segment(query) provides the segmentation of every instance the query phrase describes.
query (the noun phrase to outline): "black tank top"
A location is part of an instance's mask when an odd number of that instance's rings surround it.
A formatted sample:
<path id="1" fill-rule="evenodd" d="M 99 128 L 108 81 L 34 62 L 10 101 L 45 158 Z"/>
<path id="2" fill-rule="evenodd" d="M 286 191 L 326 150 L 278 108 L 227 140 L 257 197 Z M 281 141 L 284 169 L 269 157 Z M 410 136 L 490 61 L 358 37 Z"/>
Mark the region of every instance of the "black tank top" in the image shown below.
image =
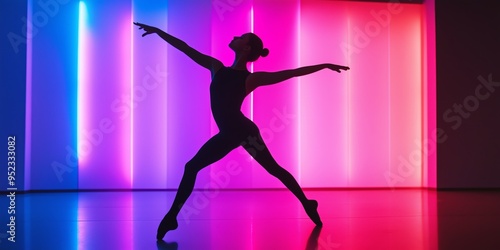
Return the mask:
<path id="1" fill-rule="evenodd" d="M 227 67 L 222 67 L 213 77 L 210 87 L 210 93 L 211 107 L 214 119 L 220 129 L 228 128 L 229 129 L 238 127 L 242 122 L 249 121 L 243 114 L 241 111 L 241 106 L 246 96 L 246 88 L 245 84 L 247 76 L 251 73 L 246 70 L 237 70 Z"/>

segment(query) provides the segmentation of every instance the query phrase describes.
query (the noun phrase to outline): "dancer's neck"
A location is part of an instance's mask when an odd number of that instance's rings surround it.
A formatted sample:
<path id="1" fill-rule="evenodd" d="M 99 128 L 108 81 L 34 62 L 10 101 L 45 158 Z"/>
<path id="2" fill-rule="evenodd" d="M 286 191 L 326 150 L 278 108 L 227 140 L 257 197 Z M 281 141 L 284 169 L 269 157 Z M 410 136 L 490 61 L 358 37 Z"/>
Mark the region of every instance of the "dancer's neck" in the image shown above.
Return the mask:
<path id="1" fill-rule="evenodd" d="M 245 57 L 241 55 L 237 55 L 236 54 L 235 59 L 231 67 L 232 69 L 239 70 L 247 70 L 247 62 L 246 57 Z"/>

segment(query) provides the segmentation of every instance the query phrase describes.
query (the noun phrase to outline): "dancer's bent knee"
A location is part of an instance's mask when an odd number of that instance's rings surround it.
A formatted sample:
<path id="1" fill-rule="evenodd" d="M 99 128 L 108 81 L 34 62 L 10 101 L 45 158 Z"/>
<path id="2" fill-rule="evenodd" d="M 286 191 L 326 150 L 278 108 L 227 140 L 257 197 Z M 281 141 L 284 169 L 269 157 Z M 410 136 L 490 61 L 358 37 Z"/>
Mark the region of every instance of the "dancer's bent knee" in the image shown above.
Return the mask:
<path id="1" fill-rule="evenodd" d="M 198 164 L 192 160 L 189 160 L 185 165 L 185 173 L 190 174 L 197 174 L 203 167 Z"/>

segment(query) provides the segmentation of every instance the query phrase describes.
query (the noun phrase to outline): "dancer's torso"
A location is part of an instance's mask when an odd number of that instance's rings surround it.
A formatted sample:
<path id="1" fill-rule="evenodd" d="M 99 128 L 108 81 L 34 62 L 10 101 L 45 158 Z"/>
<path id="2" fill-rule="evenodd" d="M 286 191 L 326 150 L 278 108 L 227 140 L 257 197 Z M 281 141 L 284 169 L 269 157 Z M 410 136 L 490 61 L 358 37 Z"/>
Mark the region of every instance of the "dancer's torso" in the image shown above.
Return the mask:
<path id="1" fill-rule="evenodd" d="M 243 70 L 237 70 L 223 66 L 219 71 L 217 71 L 212 80 L 210 87 L 210 91 L 211 107 L 214 119 L 221 131 L 228 130 L 235 130 L 244 129 L 245 125 L 254 124 L 246 117 L 245 117 L 241 111 L 241 106 L 246 96 L 246 87 L 245 85 L 246 79 L 250 72 Z"/>

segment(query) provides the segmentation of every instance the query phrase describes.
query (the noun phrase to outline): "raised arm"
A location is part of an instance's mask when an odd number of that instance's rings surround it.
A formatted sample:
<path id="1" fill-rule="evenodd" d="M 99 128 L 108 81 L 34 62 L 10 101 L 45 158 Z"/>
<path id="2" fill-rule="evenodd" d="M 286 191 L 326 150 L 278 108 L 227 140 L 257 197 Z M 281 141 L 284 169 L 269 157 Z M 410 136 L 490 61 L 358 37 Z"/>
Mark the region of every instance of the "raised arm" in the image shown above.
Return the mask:
<path id="1" fill-rule="evenodd" d="M 295 77 L 301 76 L 313 73 L 326 68 L 336 71 L 340 73 L 342 69 L 343 70 L 349 70 L 349 67 L 331 64 L 319 64 L 317 65 L 307 66 L 294 69 L 280 71 L 274 72 L 256 72 L 251 74 L 247 79 L 246 86 L 247 84 L 247 92 L 251 92 L 260 86 L 275 84 L 289 79 Z"/>
<path id="2" fill-rule="evenodd" d="M 141 36 L 145 37 L 144 36 L 155 33 L 175 48 L 179 50 L 185 54 L 189 57 L 195 62 L 201 66 L 210 70 L 212 75 L 223 66 L 222 62 L 210 56 L 203 54 L 191 47 L 183 41 L 165 32 L 158 28 L 140 23 L 134 22 L 135 25 L 139 26 L 139 29 L 142 29 L 146 32 Z"/>

